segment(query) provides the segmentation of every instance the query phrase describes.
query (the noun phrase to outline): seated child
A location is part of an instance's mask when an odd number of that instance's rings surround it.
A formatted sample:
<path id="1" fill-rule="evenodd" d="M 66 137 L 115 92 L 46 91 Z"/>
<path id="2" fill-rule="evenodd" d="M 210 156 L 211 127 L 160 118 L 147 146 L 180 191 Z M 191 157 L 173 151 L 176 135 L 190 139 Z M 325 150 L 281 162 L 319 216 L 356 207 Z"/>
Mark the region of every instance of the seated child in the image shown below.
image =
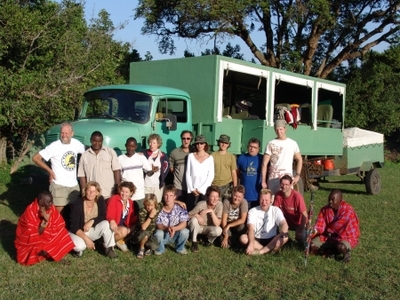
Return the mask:
<path id="1" fill-rule="evenodd" d="M 159 213 L 163 207 L 163 202 L 158 202 L 155 194 L 146 194 L 145 198 L 143 202 L 144 207 L 140 210 L 139 215 L 139 220 L 138 231 L 134 235 L 132 240 L 135 244 L 139 244 L 139 251 L 137 254 L 137 258 L 142 258 L 146 255 L 151 255 L 159 246 L 158 242 L 154 235 L 155 230 L 157 229 L 156 225 L 156 221 Z M 175 203 L 186 209 L 186 203 L 176 200 L 175 199 Z"/>
<path id="2" fill-rule="evenodd" d="M 159 245 L 155 237 L 154 236 L 154 232 L 156 228 L 156 220 L 160 211 L 163 206 L 161 202 L 157 204 L 157 197 L 153 194 L 146 194 L 143 204 L 144 206 L 139 213 L 139 230 L 135 234 L 133 238 L 133 242 L 139 244 L 139 251 L 137 254 L 137 258 L 142 258 L 146 255 L 151 255 L 152 251 L 157 249 Z"/>

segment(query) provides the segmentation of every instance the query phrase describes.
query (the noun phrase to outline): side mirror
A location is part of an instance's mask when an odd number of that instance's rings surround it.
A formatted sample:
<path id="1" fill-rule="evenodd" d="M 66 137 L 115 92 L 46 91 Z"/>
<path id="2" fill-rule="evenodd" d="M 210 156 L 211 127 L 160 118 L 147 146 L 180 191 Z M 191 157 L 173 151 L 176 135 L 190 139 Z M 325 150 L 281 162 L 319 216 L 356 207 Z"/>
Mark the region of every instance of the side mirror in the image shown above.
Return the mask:
<path id="1" fill-rule="evenodd" d="M 169 130 L 173 131 L 177 130 L 177 119 L 176 115 L 170 114 L 168 115 L 166 115 L 164 119 L 166 122 L 166 126 Z"/>

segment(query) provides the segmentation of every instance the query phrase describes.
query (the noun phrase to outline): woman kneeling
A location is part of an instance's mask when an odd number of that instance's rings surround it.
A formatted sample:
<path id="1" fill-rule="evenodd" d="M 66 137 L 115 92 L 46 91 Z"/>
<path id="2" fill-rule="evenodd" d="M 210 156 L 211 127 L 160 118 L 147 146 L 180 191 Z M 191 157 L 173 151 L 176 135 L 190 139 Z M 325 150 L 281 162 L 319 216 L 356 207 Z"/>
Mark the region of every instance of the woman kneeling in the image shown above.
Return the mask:
<path id="1" fill-rule="evenodd" d="M 95 241 L 102 237 L 104 241 L 105 253 L 108 257 L 113 258 L 117 256 L 113 249 L 115 245 L 114 234 L 111 230 L 109 223 L 106 219 L 106 207 L 104 198 L 100 194 L 101 190 L 100 186 L 97 182 L 91 181 L 86 184 L 86 185 L 82 193 L 82 198 L 75 203 L 72 209 L 71 214 L 70 235 L 75 245 L 74 249 L 78 257 L 81 256 L 83 251 L 87 248 L 94 250 L 95 248 Z"/>

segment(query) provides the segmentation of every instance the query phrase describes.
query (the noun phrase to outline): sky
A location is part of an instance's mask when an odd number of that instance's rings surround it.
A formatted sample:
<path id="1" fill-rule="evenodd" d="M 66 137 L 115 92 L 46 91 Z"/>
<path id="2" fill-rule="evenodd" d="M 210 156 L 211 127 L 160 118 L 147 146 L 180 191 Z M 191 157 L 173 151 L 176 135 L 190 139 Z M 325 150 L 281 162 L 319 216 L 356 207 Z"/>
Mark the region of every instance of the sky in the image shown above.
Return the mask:
<path id="1" fill-rule="evenodd" d="M 186 49 L 198 56 L 201 54 L 200 48 L 203 50 L 207 48 L 212 48 L 214 44 L 201 44 L 194 42 L 187 42 L 182 39 L 175 40 L 176 51 L 175 55 L 161 54 L 158 50 L 158 45 L 156 40 L 156 36 L 145 36 L 141 34 L 141 29 L 143 25 L 143 19 L 134 20 L 134 10 L 137 6 L 138 0 L 86 0 L 85 10 L 86 18 L 88 20 L 93 17 L 97 17 L 98 13 L 101 9 L 105 9 L 110 14 L 110 18 L 115 26 L 126 22 L 125 28 L 116 32 L 113 38 L 116 40 L 130 43 L 134 49 L 136 49 L 143 59 L 148 50 L 152 55 L 154 60 L 183 57 L 184 51 Z M 231 42 L 232 45 L 236 45 L 239 42 Z M 242 45 L 241 48 L 244 50 Z"/>
<path id="2" fill-rule="evenodd" d="M 113 39 L 130 43 L 133 48 L 137 50 L 143 59 L 148 50 L 153 57 L 153 60 L 176 58 L 183 57 L 185 49 L 197 56 L 201 56 L 201 50 L 209 49 L 213 48 L 213 43 L 203 41 L 202 43 L 193 41 L 192 42 L 182 39 L 175 39 L 176 53 L 172 56 L 168 54 L 161 54 L 158 49 L 158 45 L 156 40 L 156 36 L 145 36 L 141 34 L 141 29 L 143 25 L 143 19 L 134 20 L 134 9 L 138 4 L 138 0 L 86 0 L 85 9 L 86 19 L 88 20 L 93 17 L 97 17 L 98 13 L 101 9 L 105 9 L 110 14 L 110 18 L 116 26 L 122 23 L 126 23 L 125 28 L 116 32 Z M 240 38 L 233 38 L 224 42 L 230 42 L 232 46 L 239 45 L 244 56 L 245 60 L 251 60 L 253 56 L 248 48 Z M 387 43 L 382 43 L 372 49 L 376 51 L 382 51 L 388 47 Z M 218 45 L 221 51 L 225 49 L 225 45 Z"/>

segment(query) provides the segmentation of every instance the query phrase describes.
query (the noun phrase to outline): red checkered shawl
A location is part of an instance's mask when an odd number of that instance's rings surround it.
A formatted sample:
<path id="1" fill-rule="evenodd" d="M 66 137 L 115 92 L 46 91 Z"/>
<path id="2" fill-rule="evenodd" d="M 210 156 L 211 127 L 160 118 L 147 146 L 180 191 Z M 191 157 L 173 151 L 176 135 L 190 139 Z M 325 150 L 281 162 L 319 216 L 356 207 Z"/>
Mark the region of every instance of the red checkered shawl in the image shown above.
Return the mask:
<path id="1" fill-rule="evenodd" d="M 360 235 L 359 225 L 359 221 L 357 215 L 354 210 L 352 206 L 344 201 L 341 201 L 340 205 L 336 214 L 336 216 L 332 208 L 328 205 L 324 206 L 319 213 L 316 223 L 315 228 L 320 233 L 320 240 L 324 242 L 328 240 L 333 243 L 342 241 L 343 240 L 348 241 L 353 249 L 358 243 L 358 239 Z"/>

